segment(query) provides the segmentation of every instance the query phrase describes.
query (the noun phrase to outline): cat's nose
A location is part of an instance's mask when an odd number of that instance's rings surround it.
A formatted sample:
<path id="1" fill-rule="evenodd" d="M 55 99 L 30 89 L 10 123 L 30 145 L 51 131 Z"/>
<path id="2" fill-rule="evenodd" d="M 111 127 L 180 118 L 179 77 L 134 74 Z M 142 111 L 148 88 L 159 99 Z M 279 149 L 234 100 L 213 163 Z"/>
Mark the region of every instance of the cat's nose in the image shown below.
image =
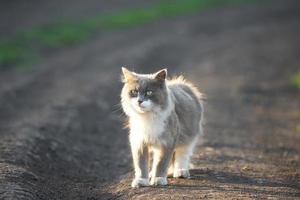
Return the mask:
<path id="1" fill-rule="evenodd" d="M 138 103 L 141 104 L 143 101 L 144 100 L 138 99 Z"/>

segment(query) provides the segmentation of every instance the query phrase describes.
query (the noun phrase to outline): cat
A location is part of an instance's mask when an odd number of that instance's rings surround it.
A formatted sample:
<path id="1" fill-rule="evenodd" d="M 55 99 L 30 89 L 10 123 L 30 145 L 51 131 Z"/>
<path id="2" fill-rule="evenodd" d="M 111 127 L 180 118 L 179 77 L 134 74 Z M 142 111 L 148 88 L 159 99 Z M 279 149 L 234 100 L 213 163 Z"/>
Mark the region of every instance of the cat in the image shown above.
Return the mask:
<path id="1" fill-rule="evenodd" d="M 130 130 L 129 137 L 135 172 L 135 177 L 132 182 L 131 187 L 139 187 L 153 185 L 168 185 L 167 176 L 171 175 L 175 178 L 189 178 L 189 162 L 195 146 L 199 137 L 202 133 L 203 109 L 203 95 L 192 84 L 188 82 L 181 76 L 169 80 L 167 77 L 167 69 L 163 69 L 153 74 L 139 74 L 131 71 L 122 66 L 122 80 L 124 84 L 121 93 L 121 102 L 123 110 L 128 117 L 128 126 Z M 148 172 L 149 168 L 150 152 L 152 153 L 152 164 L 151 173 Z"/>

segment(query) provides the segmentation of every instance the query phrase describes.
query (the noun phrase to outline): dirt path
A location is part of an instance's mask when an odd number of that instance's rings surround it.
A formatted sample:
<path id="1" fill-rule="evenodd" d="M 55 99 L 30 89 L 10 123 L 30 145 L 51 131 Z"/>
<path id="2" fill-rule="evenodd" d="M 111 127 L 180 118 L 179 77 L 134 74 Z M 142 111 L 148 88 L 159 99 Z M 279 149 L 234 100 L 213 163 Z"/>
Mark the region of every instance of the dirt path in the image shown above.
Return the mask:
<path id="1" fill-rule="evenodd" d="M 300 65 L 300 11 L 300 2 L 295 1 L 275 1 L 271 4 L 244 6 L 237 8 L 219 9 L 174 19 L 165 20 L 133 29 L 107 33 L 83 45 L 67 49 L 36 68 L 35 72 L 26 74 L 13 72 L 0 75 L 0 156 L 0 199 L 108 199 L 112 198 L 129 199 L 191 199 L 254 198 L 293 199 L 300 198 L 300 134 L 294 129 L 300 120 L 300 93 L 289 85 L 289 76 L 298 70 Z M 140 72 L 149 72 L 167 66 L 171 74 L 182 73 L 199 85 L 208 96 L 206 107 L 207 122 L 205 126 L 205 139 L 196 152 L 193 161 L 192 177 L 188 180 L 178 180 L 170 179 L 170 186 L 159 188 L 144 188 L 137 190 L 130 189 L 132 167 L 126 131 L 122 129 L 122 113 L 118 104 L 121 85 L 119 81 L 120 66 L 126 65 Z"/>

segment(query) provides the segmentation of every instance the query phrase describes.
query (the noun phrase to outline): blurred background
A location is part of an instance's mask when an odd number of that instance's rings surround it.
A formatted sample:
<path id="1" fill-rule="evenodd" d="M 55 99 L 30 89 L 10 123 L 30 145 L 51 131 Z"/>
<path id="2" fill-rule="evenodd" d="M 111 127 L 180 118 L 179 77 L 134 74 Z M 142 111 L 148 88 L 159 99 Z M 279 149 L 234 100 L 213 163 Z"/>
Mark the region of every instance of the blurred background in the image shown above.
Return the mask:
<path id="1" fill-rule="evenodd" d="M 167 0 L 143 1 L 132 0 L 114 1 L 94 0 L 36 1 L 2 0 L 0 8 L 0 199 L 11 199 L 178 199 L 270 198 L 279 199 L 294 199 L 300 197 L 300 9 L 300 2 L 296 0 L 196 0 L 175 1 Z M 133 170 L 128 141 L 128 131 L 122 127 L 125 117 L 119 104 L 121 87 L 120 76 L 122 65 L 139 73 L 151 73 L 166 67 L 170 76 L 181 74 L 194 83 L 208 97 L 205 103 L 205 135 L 199 144 L 192 160 L 191 180 L 169 179 L 170 186 L 163 188 L 144 188 L 131 191 L 130 184 Z"/>

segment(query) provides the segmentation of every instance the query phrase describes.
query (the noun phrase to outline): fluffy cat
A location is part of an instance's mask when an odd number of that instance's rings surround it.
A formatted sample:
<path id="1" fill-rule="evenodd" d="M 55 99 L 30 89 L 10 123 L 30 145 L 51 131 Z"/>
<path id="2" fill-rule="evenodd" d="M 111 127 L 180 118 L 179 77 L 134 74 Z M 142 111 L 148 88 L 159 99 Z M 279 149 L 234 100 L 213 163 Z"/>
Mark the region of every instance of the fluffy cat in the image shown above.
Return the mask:
<path id="1" fill-rule="evenodd" d="M 190 83 L 184 80 L 182 76 L 169 80 L 167 78 L 167 70 L 163 69 L 153 74 L 139 74 L 122 67 L 124 85 L 121 94 L 121 102 L 124 111 L 129 118 L 129 125 L 130 132 L 129 136 L 131 149 L 135 171 L 135 176 L 131 186 L 136 187 L 154 185 L 167 185 L 167 176 L 170 175 L 176 178 L 189 178 L 189 163 L 193 150 L 202 131 L 202 118 L 203 113 L 202 94 Z M 153 161 L 150 174 L 148 168 L 150 152 L 152 153 Z"/>

